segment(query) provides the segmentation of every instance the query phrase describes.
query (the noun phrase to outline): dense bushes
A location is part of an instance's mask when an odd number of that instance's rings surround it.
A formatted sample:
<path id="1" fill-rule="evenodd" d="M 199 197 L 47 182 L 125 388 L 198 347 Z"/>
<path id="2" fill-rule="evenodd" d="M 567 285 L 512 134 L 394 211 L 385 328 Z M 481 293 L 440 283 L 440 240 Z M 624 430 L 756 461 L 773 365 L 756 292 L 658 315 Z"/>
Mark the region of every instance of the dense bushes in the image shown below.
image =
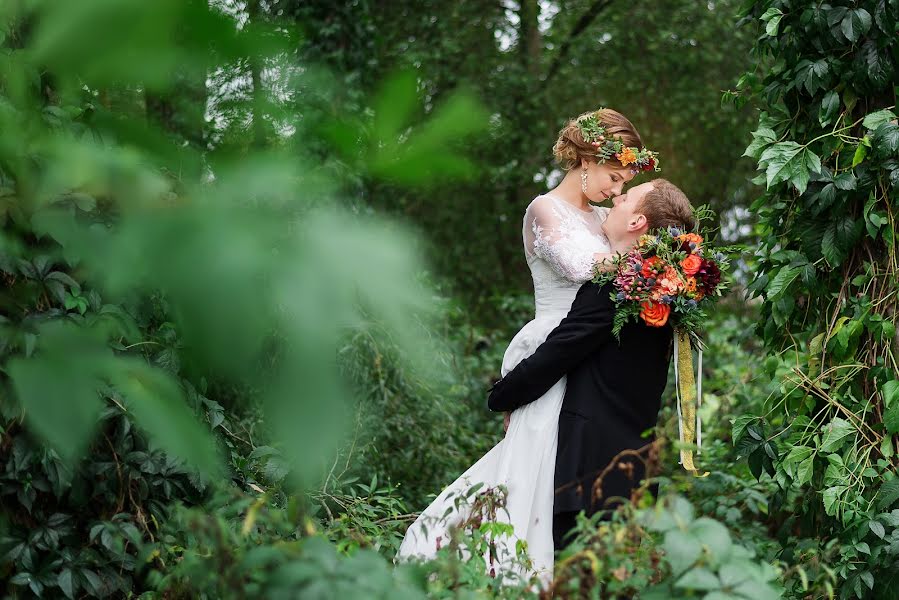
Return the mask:
<path id="1" fill-rule="evenodd" d="M 733 433 L 755 477 L 773 477 L 778 489 L 771 499 L 769 518 L 787 555 L 803 554 L 810 546 L 796 543 L 797 536 L 816 538 L 819 551 L 831 554 L 841 597 L 892 597 L 899 572 L 895 506 L 899 496 L 895 434 L 899 432 L 899 373 L 896 330 L 898 278 L 896 193 L 899 188 L 899 128 L 895 115 L 899 6 L 893 1 L 863 1 L 838 5 L 793 1 L 753 2 L 744 19 L 765 23 L 754 52 L 764 68 L 741 79 L 741 97 L 759 103 L 762 113 L 747 154 L 758 160 L 767 191 L 752 205 L 760 216 L 759 274 L 749 289 L 764 300 L 758 331 L 768 351 L 760 376 L 776 381 L 776 388 L 762 409 L 736 419 Z"/>

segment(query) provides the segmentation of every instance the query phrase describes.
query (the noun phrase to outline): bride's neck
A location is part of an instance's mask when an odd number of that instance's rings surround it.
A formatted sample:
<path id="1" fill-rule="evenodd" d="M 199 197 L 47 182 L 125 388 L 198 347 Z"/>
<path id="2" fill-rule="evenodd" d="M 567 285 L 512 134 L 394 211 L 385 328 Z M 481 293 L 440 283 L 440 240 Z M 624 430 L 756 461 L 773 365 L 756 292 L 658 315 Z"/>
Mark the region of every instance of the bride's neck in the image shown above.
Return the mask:
<path id="1" fill-rule="evenodd" d="M 552 189 L 550 193 L 579 209 L 584 210 L 590 210 L 591 206 L 587 197 L 583 194 L 581 181 L 580 170 L 576 168 L 570 170 L 556 188 Z"/>

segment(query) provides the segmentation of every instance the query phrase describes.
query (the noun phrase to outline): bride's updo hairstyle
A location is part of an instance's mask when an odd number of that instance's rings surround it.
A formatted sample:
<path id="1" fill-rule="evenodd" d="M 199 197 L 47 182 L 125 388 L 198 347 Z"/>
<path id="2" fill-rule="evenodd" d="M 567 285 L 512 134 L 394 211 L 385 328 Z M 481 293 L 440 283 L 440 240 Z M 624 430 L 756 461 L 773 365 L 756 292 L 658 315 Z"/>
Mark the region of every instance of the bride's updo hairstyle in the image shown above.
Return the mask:
<path id="1" fill-rule="evenodd" d="M 574 119 L 569 120 L 567 124 L 563 127 L 553 148 L 554 157 L 561 164 L 563 169 L 567 171 L 579 165 L 584 158 L 589 158 L 596 161 L 597 149 L 590 143 L 584 140 L 578 120 L 591 115 L 595 115 L 600 124 L 606 129 L 606 136 L 618 138 L 626 147 L 643 148 L 642 139 L 633 124 L 625 116 L 614 110 L 606 108 L 585 113 Z M 625 167 L 617 159 L 611 158 L 607 161 L 612 166 L 618 168 Z"/>

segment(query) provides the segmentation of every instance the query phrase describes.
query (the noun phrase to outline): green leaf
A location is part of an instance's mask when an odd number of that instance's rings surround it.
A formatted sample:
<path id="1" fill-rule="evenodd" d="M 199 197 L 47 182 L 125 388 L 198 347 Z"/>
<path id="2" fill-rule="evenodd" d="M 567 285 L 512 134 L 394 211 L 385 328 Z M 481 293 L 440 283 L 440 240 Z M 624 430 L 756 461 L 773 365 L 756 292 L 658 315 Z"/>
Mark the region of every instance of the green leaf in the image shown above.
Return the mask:
<path id="1" fill-rule="evenodd" d="M 774 278 L 770 282 L 766 291 L 769 300 L 776 300 L 788 290 L 791 283 L 798 277 L 802 270 L 802 267 L 785 267 L 780 270 Z"/>
<path id="2" fill-rule="evenodd" d="M 887 431 L 892 434 L 899 432 L 899 404 L 895 404 L 884 412 L 883 422 Z"/>
<path id="3" fill-rule="evenodd" d="M 641 600 L 670 600 L 671 596 L 670 583 L 665 583 L 644 589 L 640 593 Z"/>
<path id="4" fill-rule="evenodd" d="M 687 571 L 675 584 L 676 588 L 705 591 L 718 590 L 721 588 L 721 584 L 717 576 L 706 568 L 698 567 Z"/>
<path id="5" fill-rule="evenodd" d="M 663 546 L 666 559 L 672 567 L 672 572 L 676 575 L 680 574 L 697 562 L 702 552 L 702 548 L 700 542 L 687 533 L 678 529 L 673 529 L 665 533 Z"/>
<path id="6" fill-rule="evenodd" d="M 845 15 L 848 9 L 845 7 L 838 6 L 826 11 L 827 21 L 829 26 L 833 27 L 841 21 Z"/>
<path id="7" fill-rule="evenodd" d="M 810 171 L 816 174 L 820 174 L 822 167 L 820 157 L 812 151 L 806 148 L 803 152 L 805 166 Z"/>
<path id="8" fill-rule="evenodd" d="M 892 380 L 883 384 L 881 388 L 885 408 L 889 408 L 898 397 L 899 399 L 899 380 Z"/>
<path id="9" fill-rule="evenodd" d="M 877 494 L 877 504 L 878 510 L 883 511 L 889 509 L 899 498 L 899 477 L 895 477 L 882 485 Z"/>
<path id="10" fill-rule="evenodd" d="M 814 94 L 821 87 L 824 82 L 824 77 L 829 73 L 829 65 L 826 59 L 822 58 L 814 62 L 806 61 L 800 69 L 799 79 L 807 90 L 809 94 Z"/>
<path id="11" fill-rule="evenodd" d="M 400 136 L 420 104 L 418 96 L 418 77 L 411 69 L 395 73 L 388 77 L 379 90 L 374 105 L 373 134 L 377 144 L 392 144 Z"/>
<path id="12" fill-rule="evenodd" d="M 860 574 L 861 580 L 867 585 L 869 589 L 873 590 L 875 580 L 873 574 L 869 571 L 865 571 Z"/>
<path id="13" fill-rule="evenodd" d="M 147 431 L 157 444 L 175 457 L 183 459 L 210 476 L 216 476 L 222 471 L 214 442 L 209 430 L 202 425 L 190 409 L 178 384 L 162 371 L 151 367 L 139 359 L 118 357 L 109 370 L 109 376 L 113 384 L 124 396 L 126 404 L 140 426 Z"/>
<path id="14" fill-rule="evenodd" d="M 883 524 L 875 520 L 873 520 L 868 523 L 870 529 L 878 538 L 883 539 L 886 533 Z"/>
<path id="15" fill-rule="evenodd" d="M 36 353 L 30 358 L 15 358 L 10 360 L 7 367 L 15 392 L 24 408 L 28 427 L 58 453 L 69 464 L 79 458 L 89 442 L 97 425 L 102 403 L 97 391 L 101 385 L 101 377 L 111 353 L 97 334 L 71 324 L 57 321 L 48 323 L 41 328 Z"/>
<path id="16" fill-rule="evenodd" d="M 818 198 L 820 208 L 825 209 L 831 205 L 836 198 L 836 193 L 837 189 L 833 183 L 827 183 L 820 192 Z"/>
<path id="17" fill-rule="evenodd" d="M 859 143 L 856 148 L 851 166 L 854 168 L 859 164 L 864 161 L 867 156 L 868 152 L 868 147 L 863 143 Z"/>
<path id="18" fill-rule="evenodd" d="M 672 499 L 670 506 L 670 510 L 675 519 L 681 527 L 685 527 L 694 521 L 694 509 L 691 503 L 683 497 L 677 496 Z"/>
<path id="19" fill-rule="evenodd" d="M 793 446 L 783 461 L 783 465 L 785 466 L 801 462 L 812 455 L 813 449 L 807 446 Z"/>
<path id="20" fill-rule="evenodd" d="M 701 517 L 691 524 L 689 531 L 696 539 L 700 540 L 701 544 L 708 548 L 709 553 L 712 560 L 715 564 L 719 564 L 729 558 L 732 547 L 732 542 L 731 537 L 726 527 L 721 523 L 715 520 L 705 517 Z"/>
<path id="21" fill-rule="evenodd" d="M 103 583 L 99 576 L 93 571 L 89 569 L 84 569 L 80 571 L 80 575 L 84 578 L 93 594 L 97 596 L 101 595 L 103 588 Z"/>
<path id="22" fill-rule="evenodd" d="M 753 600 L 778 600 L 783 597 L 778 591 L 764 581 L 758 574 L 754 577 L 746 580 L 737 586 L 734 591 L 738 593 L 740 597 Z"/>
<path id="23" fill-rule="evenodd" d="M 890 109 L 885 109 L 866 115 L 862 123 L 864 127 L 870 130 L 876 130 L 881 125 L 882 125 L 898 118 Z"/>
<path id="24" fill-rule="evenodd" d="M 793 175 L 794 161 L 799 154 L 802 148 L 795 142 L 782 142 L 773 145 L 764 152 L 760 160 L 767 163 L 766 174 L 766 184 L 769 189 L 774 185 L 781 182 L 786 181 Z"/>
<path id="25" fill-rule="evenodd" d="M 832 420 L 825 428 L 821 449 L 822 452 L 834 452 L 841 446 L 846 437 L 855 433 L 856 429 L 850 422 L 838 417 Z"/>
<path id="26" fill-rule="evenodd" d="M 732 438 L 734 442 L 738 442 L 742 437 L 743 433 L 746 429 L 747 426 L 757 418 L 753 415 L 743 414 L 733 420 L 732 425 Z"/>
<path id="27" fill-rule="evenodd" d="M 647 528 L 653 531 L 664 532 L 680 526 L 670 511 L 664 508 L 661 503 L 657 503 L 657 505 L 643 513 L 641 517 Z"/>
<path id="28" fill-rule="evenodd" d="M 837 516 L 840 506 L 839 498 L 846 490 L 846 486 L 840 485 L 842 486 L 833 486 L 824 490 L 822 494 L 826 514 L 830 516 Z"/>
<path id="29" fill-rule="evenodd" d="M 774 15 L 767 23 L 765 29 L 767 35 L 774 37 L 777 35 L 779 24 L 784 15 Z"/>
<path id="30" fill-rule="evenodd" d="M 777 16 L 783 17 L 783 12 L 779 9 L 775 7 L 771 7 L 764 12 L 760 18 L 764 23 Z"/>
<path id="31" fill-rule="evenodd" d="M 891 122 L 887 122 L 878 126 L 874 133 L 873 142 L 880 154 L 891 154 L 899 150 L 899 126 Z"/>
<path id="32" fill-rule="evenodd" d="M 892 436 L 884 436 L 881 443 L 880 450 L 884 457 L 888 459 L 894 455 L 894 450 L 892 442 Z"/>
<path id="33" fill-rule="evenodd" d="M 804 193 L 807 187 L 810 178 L 810 174 L 808 164 L 810 162 L 814 165 L 814 161 L 807 158 L 808 150 L 803 150 L 795 159 L 790 161 L 791 165 L 790 181 L 801 195 Z M 820 168 L 820 159 L 817 160 L 818 167 Z"/>
<path id="34" fill-rule="evenodd" d="M 739 559 L 728 562 L 721 567 L 719 571 L 719 576 L 723 585 L 728 588 L 734 588 L 752 576 L 750 572 L 743 568 L 745 562 Z"/>
<path id="35" fill-rule="evenodd" d="M 864 229 L 864 224 L 862 220 L 857 220 L 848 215 L 844 215 L 829 223 L 825 230 L 822 240 L 822 253 L 832 268 L 839 266 L 847 257 Z"/>
<path id="36" fill-rule="evenodd" d="M 848 41 L 854 43 L 871 28 L 872 20 L 871 15 L 865 10 L 860 8 L 849 11 L 843 19 L 841 25 L 841 29 Z"/>
<path id="37" fill-rule="evenodd" d="M 57 581 L 59 586 L 67 598 L 74 598 L 74 587 L 73 574 L 71 570 L 67 568 L 60 572 Z"/>
<path id="38" fill-rule="evenodd" d="M 823 128 L 824 127 L 830 124 L 834 119 L 838 113 L 840 102 L 839 94 L 835 90 L 831 90 L 824 95 L 819 113 L 819 122 Z"/>
<path id="39" fill-rule="evenodd" d="M 837 246 L 835 230 L 832 226 L 828 226 L 825 230 L 821 243 L 821 248 L 822 254 L 832 268 L 839 266 L 845 258 L 843 251 Z"/>
<path id="40" fill-rule="evenodd" d="M 894 323 L 885 320 L 881 324 L 881 339 L 886 340 L 891 339 L 896 336 L 896 328 Z"/>
<path id="41" fill-rule="evenodd" d="M 758 160 L 764 150 L 776 142 L 776 138 L 773 131 L 761 129 L 753 133 L 754 139 L 744 152 L 743 156 L 751 157 Z M 770 131 L 771 137 L 767 136 Z"/>
<path id="42" fill-rule="evenodd" d="M 835 177 L 834 184 L 838 189 L 846 191 L 855 190 L 857 185 L 857 179 L 853 172 L 845 172 Z"/>
<path id="43" fill-rule="evenodd" d="M 799 464 L 797 468 L 797 476 L 796 481 L 797 485 L 802 486 L 810 482 L 813 476 L 814 464 L 814 457 L 810 456 Z"/>
<path id="44" fill-rule="evenodd" d="M 724 592 L 718 591 L 712 591 L 703 596 L 703 600 L 746 600 L 743 596 L 739 596 Z M 666 597 L 670 599 L 670 595 Z"/>

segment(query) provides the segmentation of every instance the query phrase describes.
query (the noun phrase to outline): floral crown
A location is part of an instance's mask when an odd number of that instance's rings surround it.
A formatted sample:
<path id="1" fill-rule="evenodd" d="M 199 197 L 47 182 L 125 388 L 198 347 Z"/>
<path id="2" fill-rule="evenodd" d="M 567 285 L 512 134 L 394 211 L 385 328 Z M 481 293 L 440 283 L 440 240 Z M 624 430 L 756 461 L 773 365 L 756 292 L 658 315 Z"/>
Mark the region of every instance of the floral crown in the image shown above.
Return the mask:
<path id="1" fill-rule="evenodd" d="M 598 120 L 598 111 L 582 117 L 577 120 L 583 139 L 595 148 L 600 163 L 604 163 L 607 159 L 615 158 L 624 166 L 632 165 L 631 170 L 636 173 L 643 171 L 660 171 L 658 154 L 645 148 L 626 147 L 620 139 L 612 136 L 606 136 L 606 127 Z"/>

